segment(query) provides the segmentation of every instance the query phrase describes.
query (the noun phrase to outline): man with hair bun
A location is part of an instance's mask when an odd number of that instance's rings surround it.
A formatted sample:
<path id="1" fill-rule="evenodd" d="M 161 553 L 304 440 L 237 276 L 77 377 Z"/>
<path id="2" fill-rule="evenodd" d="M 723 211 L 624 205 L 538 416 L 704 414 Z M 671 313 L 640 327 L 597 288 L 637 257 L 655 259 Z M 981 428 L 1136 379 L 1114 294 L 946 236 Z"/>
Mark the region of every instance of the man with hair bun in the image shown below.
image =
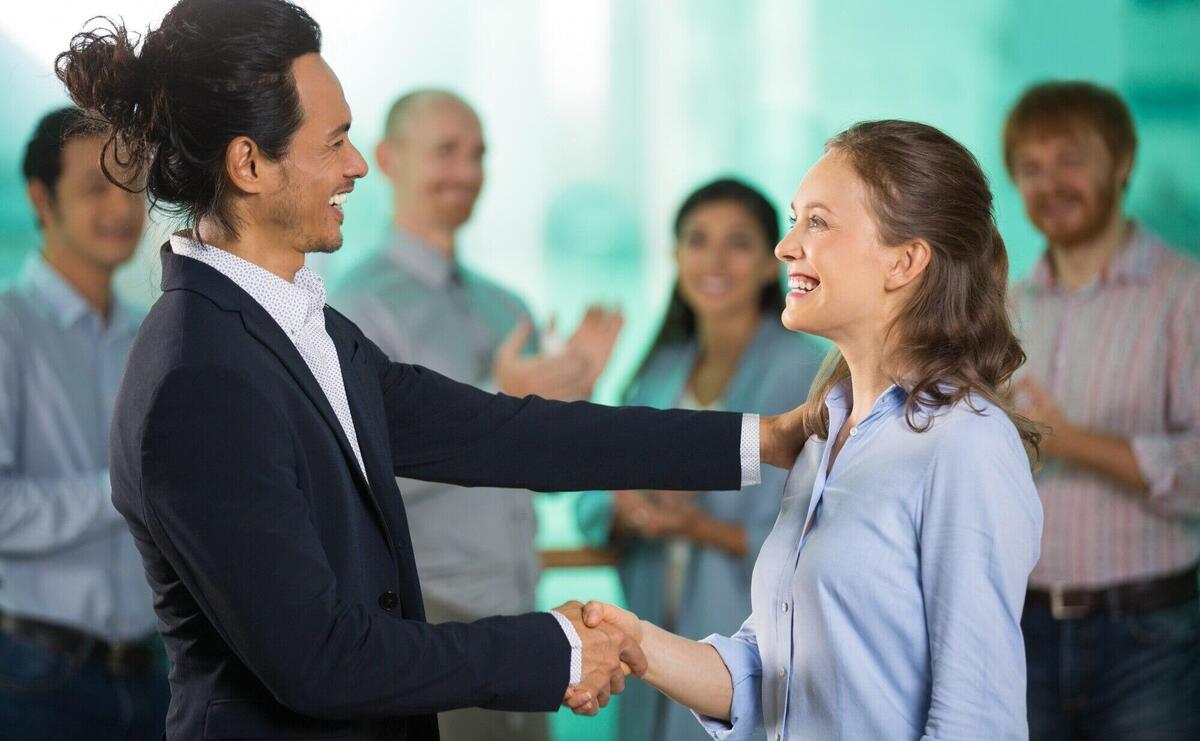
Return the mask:
<path id="1" fill-rule="evenodd" d="M 1197 597 L 1197 565 L 1200 560 L 1200 267 L 1125 214 L 1122 200 L 1133 170 L 1136 136 L 1129 109 L 1115 92 L 1086 82 L 1040 83 L 1024 93 L 1008 116 L 1003 135 L 1005 162 L 1033 224 L 1046 238 L 1046 251 L 1028 278 L 1012 288 L 1011 299 L 1029 362 L 1016 388 L 1025 414 L 1051 428 L 1042 445 L 1046 461 L 1035 479 L 1046 515 L 1041 558 L 1032 573 L 1022 623 L 1028 663 L 1028 706 L 1031 738 L 1200 739 L 1200 604 Z"/>
<path id="2" fill-rule="evenodd" d="M 140 548 L 171 666 L 170 738 L 253 738 L 438 739 L 436 712 L 474 706 L 507 711 L 555 711 L 568 695 L 593 714 L 624 686 L 624 671 L 645 672 L 645 658 L 632 638 L 614 626 L 585 627 L 580 603 L 566 603 L 553 611 L 432 625 L 426 622 L 407 518 L 394 477 L 545 491 L 603 488 L 729 489 L 759 481 L 761 461 L 789 467 L 805 438 L 800 409 L 777 417 L 607 407 L 487 393 L 416 366 L 393 362 L 349 320 L 325 304 L 323 279 L 304 265 L 306 255 L 340 248 L 344 204 L 368 166 L 348 137 L 352 118 L 338 79 L 320 55 L 320 28 L 306 12 L 285 0 L 180 0 L 136 48 L 123 26 L 111 24 L 78 34 L 58 60 L 58 72 L 75 102 L 112 125 L 112 144 L 144 182 L 153 201 L 185 217 L 185 228 L 162 247 L 163 287 L 134 344 L 114 415 L 111 450 L 113 499 Z"/>
<path id="3" fill-rule="evenodd" d="M 118 385 L 143 312 L 118 299 L 112 288 L 113 272 L 132 257 L 141 237 L 146 213 L 145 197 L 119 188 L 104 177 L 100 162 L 106 137 L 88 127 L 82 111 L 70 106 L 43 116 L 26 147 L 22 173 L 43 240 L 15 284 L 0 293 L 0 738 L 24 741 L 160 739 L 169 700 L 165 661 L 155 631 L 152 595 L 142 574 L 140 558 L 123 519 L 111 503 L 108 464 L 108 432 Z"/>

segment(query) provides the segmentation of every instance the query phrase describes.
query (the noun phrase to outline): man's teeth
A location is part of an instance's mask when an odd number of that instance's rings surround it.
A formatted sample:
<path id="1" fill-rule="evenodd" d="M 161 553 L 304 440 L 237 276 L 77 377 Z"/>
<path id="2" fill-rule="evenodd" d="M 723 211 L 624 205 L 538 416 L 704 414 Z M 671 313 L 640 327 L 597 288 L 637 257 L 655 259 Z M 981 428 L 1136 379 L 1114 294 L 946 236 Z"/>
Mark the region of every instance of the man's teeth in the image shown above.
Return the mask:
<path id="1" fill-rule="evenodd" d="M 812 281 L 805 278 L 797 277 L 789 277 L 788 283 L 790 290 L 797 290 L 806 293 L 812 291 L 817 287 L 818 283 Z"/>
<path id="2" fill-rule="evenodd" d="M 346 201 L 348 197 L 348 193 L 342 193 L 332 196 L 329 200 L 329 205 L 339 207 L 343 206 Z"/>

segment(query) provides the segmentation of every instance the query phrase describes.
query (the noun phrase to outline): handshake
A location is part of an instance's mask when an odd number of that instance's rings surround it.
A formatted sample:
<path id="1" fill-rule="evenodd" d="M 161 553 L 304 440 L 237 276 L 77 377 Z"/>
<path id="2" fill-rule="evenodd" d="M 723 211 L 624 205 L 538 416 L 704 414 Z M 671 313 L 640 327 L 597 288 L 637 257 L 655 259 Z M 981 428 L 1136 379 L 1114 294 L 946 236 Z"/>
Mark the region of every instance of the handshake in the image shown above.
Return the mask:
<path id="1" fill-rule="evenodd" d="M 608 704 L 612 694 L 620 694 L 624 689 L 626 675 L 644 676 L 648 668 L 647 659 L 641 648 L 643 633 L 641 620 L 635 614 L 606 603 L 591 601 L 585 605 L 577 601 L 571 601 L 553 609 L 570 620 L 582 642 L 580 680 L 578 685 L 568 688 L 562 702 L 578 715 L 595 715 Z"/>

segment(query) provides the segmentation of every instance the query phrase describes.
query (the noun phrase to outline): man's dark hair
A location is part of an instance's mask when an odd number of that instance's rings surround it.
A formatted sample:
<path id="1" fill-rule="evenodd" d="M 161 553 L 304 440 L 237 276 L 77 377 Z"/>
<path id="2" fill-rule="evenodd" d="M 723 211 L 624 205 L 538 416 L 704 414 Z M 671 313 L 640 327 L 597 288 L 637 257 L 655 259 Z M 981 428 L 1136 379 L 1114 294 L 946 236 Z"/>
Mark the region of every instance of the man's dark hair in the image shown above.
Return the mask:
<path id="1" fill-rule="evenodd" d="M 75 103 L 112 129 L 101 164 L 110 180 L 129 190 L 146 189 L 155 208 L 184 217 L 192 227 L 207 217 L 228 234 L 236 235 L 238 226 L 224 195 L 227 182 L 225 156 L 229 141 L 239 136 L 248 136 L 269 159 L 281 159 L 303 118 L 291 66 L 296 57 L 320 51 L 320 27 L 302 8 L 284 0 L 179 0 L 157 28 L 142 36 L 128 31 L 123 24 L 103 17 L 95 28 L 76 34 L 69 49 L 56 58 L 56 71 Z M 109 158 L 131 168 L 129 178 L 116 178 L 105 164 Z"/>
<path id="2" fill-rule="evenodd" d="M 72 137 L 89 133 L 90 129 L 86 125 L 86 118 L 81 110 L 72 105 L 49 112 L 38 122 L 31 137 L 26 146 L 22 164 L 22 171 L 26 182 L 41 181 L 53 193 L 62 172 L 62 162 L 61 153 L 67 141 Z"/>
<path id="3" fill-rule="evenodd" d="M 85 114 L 77 107 L 69 106 L 49 112 L 39 121 L 25 149 L 22 164 L 22 172 L 26 182 L 39 181 L 45 185 L 52 201 L 55 197 L 56 186 L 62 173 L 62 152 L 67 141 L 74 137 L 98 133 L 89 125 Z M 36 222 L 39 228 L 44 227 L 39 216 Z"/>

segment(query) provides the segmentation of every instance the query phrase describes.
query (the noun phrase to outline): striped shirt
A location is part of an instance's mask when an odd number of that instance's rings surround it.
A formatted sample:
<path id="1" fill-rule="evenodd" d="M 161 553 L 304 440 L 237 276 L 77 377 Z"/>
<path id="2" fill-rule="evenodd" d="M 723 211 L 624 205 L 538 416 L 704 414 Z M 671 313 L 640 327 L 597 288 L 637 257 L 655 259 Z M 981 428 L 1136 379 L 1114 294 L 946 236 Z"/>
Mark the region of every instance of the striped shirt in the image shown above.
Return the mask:
<path id="1" fill-rule="evenodd" d="M 1034 586 L 1099 587 L 1181 571 L 1200 561 L 1200 264 L 1173 250 L 1143 228 L 1135 224 L 1128 242 L 1094 281 L 1071 292 L 1056 285 L 1048 254 L 1040 260 L 1029 277 L 1012 288 L 1010 296 L 1018 330 L 1029 361 L 1023 371 L 1046 388 L 1069 421 L 1089 431 L 1129 439 L 1143 479 L 1150 485 L 1148 498 L 1100 474 L 1057 459 L 1046 460 L 1036 479 L 1045 517 L 1041 558 L 1029 579 Z"/>

